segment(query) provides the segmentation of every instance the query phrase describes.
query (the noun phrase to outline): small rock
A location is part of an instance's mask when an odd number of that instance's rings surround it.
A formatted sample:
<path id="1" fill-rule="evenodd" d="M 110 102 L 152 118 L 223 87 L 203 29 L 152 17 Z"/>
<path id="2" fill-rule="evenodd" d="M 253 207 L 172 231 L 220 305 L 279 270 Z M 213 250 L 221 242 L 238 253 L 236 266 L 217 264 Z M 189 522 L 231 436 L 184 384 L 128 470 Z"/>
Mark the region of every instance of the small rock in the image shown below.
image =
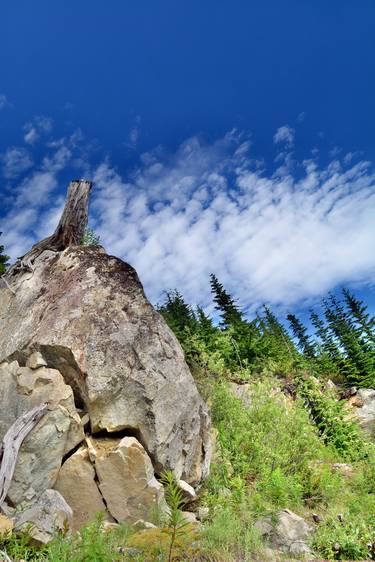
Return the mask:
<path id="1" fill-rule="evenodd" d="M 139 519 L 132 525 L 140 529 L 147 529 L 158 528 L 153 523 Z"/>
<path id="2" fill-rule="evenodd" d="M 201 506 L 203 507 L 199 507 L 196 514 L 198 519 L 203 522 L 204 521 L 208 518 L 209 514 L 209 508 L 207 507 Z"/>
<path id="3" fill-rule="evenodd" d="M 189 523 L 197 523 L 197 518 L 195 514 L 191 512 L 187 511 L 182 511 L 181 514 L 185 521 Z"/>
<path id="4" fill-rule="evenodd" d="M 102 528 L 103 532 L 110 532 L 115 530 L 119 528 L 119 524 L 115 522 L 111 521 L 103 521 Z"/>
<path id="5" fill-rule="evenodd" d="M 15 515 L 15 530 L 20 531 L 26 531 L 35 545 L 43 545 L 48 543 L 55 537 L 57 532 L 61 532 L 65 534 L 72 529 L 73 514 L 72 510 L 60 493 L 55 490 L 46 490 L 35 504 L 27 508 L 22 512 Z"/>
<path id="6" fill-rule="evenodd" d="M 311 551 L 307 543 L 312 533 L 312 529 L 303 518 L 297 515 L 288 509 L 284 509 L 279 512 L 276 517 L 276 524 L 271 517 L 264 517 L 255 522 L 254 526 L 262 536 L 266 538 L 270 547 L 276 550 L 280 550 L 289 554 L 302 556 L 311 555 Z"/>
<path id="7" fill-rule="evenodd" d="M 82 415 L 81 419 L 81 423 L 83 427 L 87 427 L 90 422 L 90 418 L 88 413 L 86 413 Z"/>
<path id="8" fill-rule="evenodd" d="M 251 404 L 251 385 L 248 383 L 243 384 L 239 384 L 232 382 L 230 382 L 230 388 L 234 395 L 238 398 L 242 400 L 245 406 L 250 406 Z"/>
<path id="9" fill-rule="evenodd" d="M 40 352 L 36 351 L 31 354 L 28 358 L 26 362 L 26 367 L 28 367 L 32 369 L 37 369 L 41 367 L 47 366 L 47 363 L 43 356 Z"/>
<path id="10" fill-rule="evenodd" d="M 131 547 L 123 548 L 125 547 L 121 547 L 118 549 L 119 553 L 124 554 L 128 557 L 131 558 L 136 558 L 142 555 L 142 551 L 139 549 Z"/>
<path id="11" fill-rule="evenodd" d="M 13 527 L 13 521 L 4 515 L 0 514 L 0 538 L 5 538 L 9 537 L 12 533 Z"/>
<path id="12" fill-rule="evenodd" d="M 184 481 L 180 479 L 181 480 L 178 480 L 177 484 L 179 488 L 183 494 L 185 498 L 191 501 L 196 499 L 196 493 L 193 487 Z"/>
<path id="13" fill-rule="evenodd" d="M 345 463 L 336 463 L 332 464 L 332 469 L 335 471 L 339 472 L 344 476 L 350 476 L 353 474 L 354 470 L 352 466 L 352 465 Z"/>
<path id="14" fill-rule="evenodd" d="M 355 407 L 354 412 L 357 417 L 360 424 L 366 432 L 373 436 L 375 435 L 375 389 L 370 389 L 360 388 L 356 396 L 357 401 L 351 405 L 357 406 Z"/>
<path id="15" fill-rule="evenodd" d="M 329 390 L 336 390 L 337 388 L 334 382 L 330 379 L 328 379 L 326 383 L 326 388 Z"/>

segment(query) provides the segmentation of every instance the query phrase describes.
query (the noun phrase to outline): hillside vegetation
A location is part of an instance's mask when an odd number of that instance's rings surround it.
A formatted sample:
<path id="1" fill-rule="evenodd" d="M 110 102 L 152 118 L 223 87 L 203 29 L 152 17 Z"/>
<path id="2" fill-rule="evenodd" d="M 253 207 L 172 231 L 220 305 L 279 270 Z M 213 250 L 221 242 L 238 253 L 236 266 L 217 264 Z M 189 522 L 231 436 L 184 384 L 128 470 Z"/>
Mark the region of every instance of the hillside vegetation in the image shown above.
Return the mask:
<path id="1" fill-rule="evenodd" d="M 99 532 L 102 526 L 100 519 L 77 537 L 59 537 L 44 549 L 38 550 L 27 544 L 27 538 L 3 539 L 11 559 L 64 561 L 155 560 L 239 561 L 246 560 L 291 560 L 293 556 L 279 552 L 270 553 L 256 522 L 268 515 L 272 520 L 281 509 L 288 509 L 304 518 L 312 530 L 309 541 L 310 559 L 343 560 L 375 560 L 375 448 L 371 435 L 364 433 L 351 412 L 347 399 L 354 391 L 350 388 L 375 388 L 375 319 L 368 314 L 366 306 L 346 289 L 340 298 L 331 294 L 321 302 L 321 314 L 311 313 L 311 331 L 293 314 L 287 315 L 289 330 L 266 305 L 254 319 L 249 320 L 213 274 L 210 284 L 219 320 L 215 322 L 199 307 L 192 307 L 177 290 L 168 294 L 159 310 L 180 341 L 194 377 L 211 410 L 215 448 L 210 476 L 200 491 L 199 499 L 187 507 L 174 487 L 173 478 L 166 482 L 171 512 L 169 520 L 158 522 L 158 514 L 153 514 L 160 527 L 141 531 L 123 526 L 107 533 Z M 179 516 L 183 508 L 202 513 L 200 527 L 184 523 Z"/>

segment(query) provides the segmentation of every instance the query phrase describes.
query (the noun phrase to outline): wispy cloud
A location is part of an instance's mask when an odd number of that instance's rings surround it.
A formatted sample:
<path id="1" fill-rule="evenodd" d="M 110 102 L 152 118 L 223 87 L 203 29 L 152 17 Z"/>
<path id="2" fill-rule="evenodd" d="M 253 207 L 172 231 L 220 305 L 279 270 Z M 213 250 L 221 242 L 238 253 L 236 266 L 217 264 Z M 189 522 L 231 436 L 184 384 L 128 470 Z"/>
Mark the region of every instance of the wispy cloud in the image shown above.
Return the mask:
<path id="1" fill-rule="evenodd" d="M 51 132 L 53 127 L 53 121 L 51 118 L 43 116 L 36 116 L 32 121 L 28 122 L 24 125 L 24 132 L 25 130 L 24 140 L 27 144 L 32 145 L 36 143 L 39 139 L 42 134 L 47 134 Z"/>
<path id="2" fill-rule="evenodd" d="M 0 155 L 0 160 L 2 164 L 2 172 L 3 176 L 7 179 L 13 179 L 19 176 L 27 170 L 32 167 L 33 163 L 32 157 L 28 151 L 23 148 L 17 147 L 13 147 L 6 150 L 4 154 Z"/>
<path id="3" fill-rule="evenodd" d="M 3 195 L 4 208 L 1 223 L 4 234 L 3 238 L 9 254 L 14 258 L 24 253 L 36 240 L 44 237 L 51 233 L 55 227 L 63 206 L 64 198 L 59 191 L 58 176 L 69 165 L 74 167 L 73 156 L 74 148 L 77 142 L 77 135 L 70 136 L 51 143 L 47 153 L 38 164 L 34 166 L 29 153 L 23 149 L 8 149 L 5 161 L 7 165 L 8 177 L 11 182 Z M 23 179 L 17 179 L 21 163 L 31 169 Z M 20 151 L 18 156 L 14 154 L 14 150 Z"/>
<path id="4" fill-rule="evenodd" d="M 91 169 L 94 186 L 91 213 L 92 226 L 98 231 L 108 251 L 121 257 L 135 266 L 150 298 L 155 302 L 161 299 L 164 289 L 178 287 L 190 302 L 199 302 L 206 307 L 210 301 L 208 279 L 213 271 L 243 304 L 256 306 L 263 302 L 290 305 L 318 296 L 342 283 L 361 282 L 375 282 L 375 174 L 370 164 L 364 161 L 354 162 L 355 158 L 333 159 L 322 167 L 315 158 L 297 162 L 289 158 L 287 165 L 268 171 L 264 163 L 253 156 L 249 139 L 234 130 L 214 142 L 208 143 L 197 137 L 188 138 L 172 155 L 160 147 L 142 155 L 139 166 L 125 179 L 107 159 Z M 14 206 L 2 227 L 5 243 L 9 244 L 7 236 L 11 232 L 12 252 L 28 243 L 30 220 L 43 225 L 34 236 L 52 231 L 62 204 L 61 192 L 57 188 L 57 178 L 75 160 L 74 147 L 64 142 L 55 145 L 53 151 L 30 176 L 15 188 L 21 203 Z M 29 202 L 27 194 L 39 191 L 41 196 Z M 291 143 L 287 136 L 283 142 Z"/>
<path id="5" fill-rule="evenodd" d="M 134 119 L 134 124 L 130 130 L 126 142 L 124 143 L 127 148 L 133 149 L 133 150 L 137 148 L 137 146 L 139 139 L 141 131 L 140 126 L 141 119 L 139 115 Z"/>
<path id="6" fill-rule="evenodd" d="M 287 125 L 278 128 L 273 138 L 275 144 L 285 143 L 287 145 L 292 146 L 294 142 L 295 134 L 295 130 L 291 127 Z"/>
<path id="7" fill-rule="evenodd" d="M 10 107 L 11 105 L 7 98 L 8 97 L 4 94 L 0 94 L 0 110 L 1 110 L 7 107 Z"/>
<path id="8" fill-rule="evenodd" d="M 110 251 L 127 259 L 137 268 L 153 301 L 160 299 L 162 289 L 178 287 L 192 303 L 198 301 L 205 305 L 209 302 L 208 277 L 212 271 L 245 303 L 257 305 L 263 301 L 289 304 L 319 295 L 339 284 L 352 281 L 375 280 L 375 259 L 372 249 L 375 243 L 375 176 L 367 162 L 361 162 L 347 169 L 336 160 L 322 168 L 311 159 L 286 170 L 284 175 L 261 172 L 248 152 L 248 144 L 238 135 L 233 133 L 211 145 L 204 144 L 197 137 L 187 140 L 172 157 L 149 154 L 130 181 L 125 181 L 107 162 L 98 167 L 94 176 L 96 187 L 93 206 L 96 218 L 96 226 Z"/>

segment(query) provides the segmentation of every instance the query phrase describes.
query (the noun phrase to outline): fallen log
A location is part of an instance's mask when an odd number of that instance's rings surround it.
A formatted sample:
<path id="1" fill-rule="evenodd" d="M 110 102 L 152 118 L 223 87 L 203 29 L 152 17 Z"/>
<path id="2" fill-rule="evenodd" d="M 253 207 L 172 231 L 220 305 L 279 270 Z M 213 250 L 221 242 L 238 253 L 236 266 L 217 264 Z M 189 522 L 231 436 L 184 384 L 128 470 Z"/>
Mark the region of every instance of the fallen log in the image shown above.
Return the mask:
<path id="1" fill-rule="evenodd" d="M 47 404 L 42 404 L 25 413 L 17 419 L 7 431 L 0 446 L 0 513 L 2 510 L 2 505 L 6 497 L 11 484 L 16 464 L 18 452 L 24 440 L 44 415 L 47 408 Z"/>

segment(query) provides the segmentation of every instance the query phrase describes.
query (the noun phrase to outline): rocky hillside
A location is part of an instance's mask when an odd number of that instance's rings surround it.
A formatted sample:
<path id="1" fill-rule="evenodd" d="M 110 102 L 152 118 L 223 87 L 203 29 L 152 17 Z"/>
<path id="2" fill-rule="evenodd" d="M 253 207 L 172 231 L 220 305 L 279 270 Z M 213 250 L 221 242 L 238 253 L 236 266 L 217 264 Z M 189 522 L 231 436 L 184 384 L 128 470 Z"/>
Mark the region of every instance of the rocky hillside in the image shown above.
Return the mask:
<path id="1" fill-rule="evenodd" d="M 210 282 L 220 322 L 211 320 L 201 309 L 188 305 L 178 292 L 170 293 L 158 312 L 148 302 L 134 268 L 96 246 L 79 245 L 87 219 L 88 182 L 72 182 L 61 221 L 54 234 L 36 245 L 0 279 L 0 438 L 5 444 L 0 473 L 0 497 L 6 496 L 0 506 L 0 552 L 6 560 L 87 561 L 213 561 L 218 562 L 314 560 L 375 560 L 375 405 L 374 320 L 348 291 L 344 305 L 334 298 L 323 316 L 314 319 L 320 339 L 315 340 L 292 314 L 290 334 L 268 307 L 255 319 L 249 321 L 214 275 Z M 37 408 L 42 419 L 31 424 L 19 449 L 8 433 Z M 14 473 L 8 472 L 14 458 Z"/>

